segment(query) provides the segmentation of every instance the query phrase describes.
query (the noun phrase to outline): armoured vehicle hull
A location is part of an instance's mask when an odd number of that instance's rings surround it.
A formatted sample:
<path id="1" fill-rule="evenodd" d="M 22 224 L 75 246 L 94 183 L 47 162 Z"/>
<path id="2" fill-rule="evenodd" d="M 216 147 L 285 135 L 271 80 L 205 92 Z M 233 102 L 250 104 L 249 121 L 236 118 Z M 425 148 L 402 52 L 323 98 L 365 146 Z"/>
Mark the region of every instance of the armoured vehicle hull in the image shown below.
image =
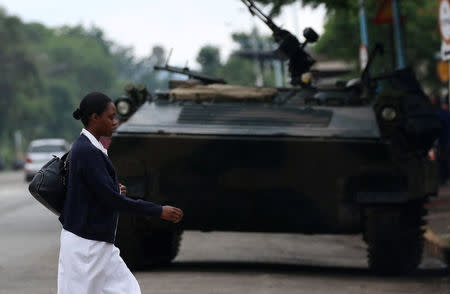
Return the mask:
<path id="1" fill-rule="evenodd" d="M 331 90 L 277 89 L 272 101 L 236 101 L 209 99 L 173 99 L 165 95 L 144 103 L 118 130 L 113 137 L 110 153 L 122 181 L 128 188 L 129 196 L 183 208 L 185 215 L 182 224 L 173 225 L 159 220 L 130 217 L 121 219 L 117 243 L 122 249 L 123 256 L 130 266 L 171 261 L 177 255 L 182 230 L 354 234 L 361 233 L 368 244 L 369 267 L 380 273 L 399 273 L 414 269 L 420 261 L 423 247 L 423 216 L 427 213 L 423 207 L 429 196 L 436 195 L 438 186 L 437 168 L 427 156 L 427 152 L 439 131 L 439 122 L 427 98 L 413 80 L 394 85 L 395 92 L 379 92 L 370 100 L 362 99 L 363 95 L 352 87 Z M 402 72 L 400 76 L 411 78 L 408 73 Z"/>
<path id="2" fill-rule="evenodd" d="M 427 175 L 434 173 L 433 165 L 425 159 L 421 161 L 417 159 L 399 163 L 392 160 L 389 146 L 376 139 L 357 140 L 336 138 L 326 141 L 322 138 L 248 137 L 230 137 L 178 135 L 134 135 L 131 139 L 128 135 L 120 134 L 114 140 L 113 148 L 126 149 L 128 153 L 114 159 L 121 176 L 121 181 L 127 183 L 130 196 L 146 195 L 145 199 L 159 203 L 178 205 L 186 212 L 182 225 L 184 229 L 197 230 L 316 233 L 358 233 L 362 231 L 360 207 L 372 203 L 400 204 L 435 193 L 433 179 Z M 414 165 L 421 168 L 414 171 Z M 129 154 L 136 159 L 130 159 Z"/>

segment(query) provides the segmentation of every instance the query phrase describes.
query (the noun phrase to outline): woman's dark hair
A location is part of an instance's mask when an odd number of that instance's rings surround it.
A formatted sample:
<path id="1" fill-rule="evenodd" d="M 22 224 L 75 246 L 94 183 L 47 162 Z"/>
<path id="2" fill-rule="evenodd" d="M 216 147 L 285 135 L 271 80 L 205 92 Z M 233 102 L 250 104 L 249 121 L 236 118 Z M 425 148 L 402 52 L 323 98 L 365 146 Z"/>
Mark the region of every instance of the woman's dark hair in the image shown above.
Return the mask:
<path id="1" fill-rule="evenodd" d="M 81 120 L 84 126 L 88 126 L 90 116 L 95 113 L 101 115 L 106 109 L 109 103 L 113 102 L 108 96 L 102 93 L 98 92 L 91 92 L 85 96 L 80 103 L 79 107 L 73 113 L 73 117 L 77 120 Z"/>

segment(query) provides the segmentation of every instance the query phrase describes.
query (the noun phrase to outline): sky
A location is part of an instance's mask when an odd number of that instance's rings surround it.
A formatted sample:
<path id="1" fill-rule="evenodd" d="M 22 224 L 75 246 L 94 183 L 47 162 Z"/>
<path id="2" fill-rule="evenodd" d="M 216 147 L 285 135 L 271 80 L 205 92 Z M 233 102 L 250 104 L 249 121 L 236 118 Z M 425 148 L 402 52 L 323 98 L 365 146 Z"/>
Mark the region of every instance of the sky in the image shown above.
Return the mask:
<path id="1" fill-rule="evenodd" d="M 86 27 L 94 25 L 102 29 L 105 33 L 106 38 L 124 46 L 132 47 L 136 56 L 141 57 L 149 55 L 153 46 L 161 45 L 168 50 L 173 49 L 171 64 L 182 66 L 187 65 L 194 67 L 198 66 L 195 60 L 200 47 L 207 44 L 221 47 L 221 57 L 223 61 L 236 46 L 232 41 L 231 36 L 232 32 L 250 32 L 255 25 L 261 34 L 270 34 L 270 30 L 255 17 L 251 16 L 246 7 L 238 0 L 129 0 L 125 1 L 109 0 L 65 0 L 41 0 L 37 1 L 23 0 L 0 0 L 0 7 L 4 8 L 8 14 L 18 16 L 25 22 L 39 22 L 51 27 L 56 27 L 64 25 L 82 25 Z M 319 34 L 323 32 L 323 26 L 325 15 L 324 6 L 317 9 L 302 8 L 299 2 L 286 7 L 280 16 L 274 19 L 275 23 L 289 30 L 301 39 L 301 34 L 304 28 L 309 26 L 316 30 Z M 263 7 L 264 12 L 269 12 L 269 7 Z"/>

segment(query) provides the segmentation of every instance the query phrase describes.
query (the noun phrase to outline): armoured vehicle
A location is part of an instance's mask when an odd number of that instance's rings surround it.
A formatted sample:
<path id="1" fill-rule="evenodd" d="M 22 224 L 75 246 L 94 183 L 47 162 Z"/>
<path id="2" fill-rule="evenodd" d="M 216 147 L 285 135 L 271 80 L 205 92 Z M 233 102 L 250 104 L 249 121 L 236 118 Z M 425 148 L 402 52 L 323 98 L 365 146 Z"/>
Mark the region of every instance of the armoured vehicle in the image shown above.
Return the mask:
<path id="1" fill-rule="evenodd" d="M 424 205 L 429 197 L 437 194 L 438 181 L 436 165 L 426 156 L 440 130 L 440 122 L 411 70 L 399 70 L 383 76 L 370 76 L 370 64 L 380 47 L 372 51 L 368 65 L 360 78 L 332 88 L 320 89 L 309 86 L 301 80 L 301 74 L 306 73 L 314 61 L 303 49 L 304 45 L 288 32 L 279 29 L 248 0 L 248 8 L 270 24 L 281 51 L 289 58 L 293 87 L 283 88 L 250 88 L 227 85 L 222 81 L 180 68 L 163 67 L 168 70 L 188 74 L 192 79 L 182 82 L 172 82 L 169 91 L 150 96 L 145 88 L 129 88 L 127 96 L 116 100 L 118 112 L 122 114 L 123 122 L 112 139 L 110 154 L 120 176 L 120 181 L 128 187 L 128 196 L 180 207 L 186 213 L 180 225 L 149 218 L 121 216 L 116 242 L 124 259 L 130 267 L 169 262 L 177 255 L 183 230 L 304 233 L 311 234 L 361 234 L 368 245 L 368 264 L 376 272 L 386 274 L 407 272 L 416 268 L 420 261 L 423 248 Z M 318 37 L 312 30 L 306 30 L 305 38 L 313 43 Z"/>

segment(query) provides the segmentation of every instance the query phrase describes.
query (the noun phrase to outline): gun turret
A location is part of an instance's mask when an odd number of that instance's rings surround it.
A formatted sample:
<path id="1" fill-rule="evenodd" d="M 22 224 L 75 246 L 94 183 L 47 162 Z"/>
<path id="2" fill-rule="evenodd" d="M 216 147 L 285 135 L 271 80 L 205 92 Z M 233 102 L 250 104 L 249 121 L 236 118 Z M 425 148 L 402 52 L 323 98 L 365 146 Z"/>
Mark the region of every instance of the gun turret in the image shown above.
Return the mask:
<path id="1" fill-rule="evenodd" d="M 193 71 L 191 71 L 188 67 L 184 67 L 184 68 L 165 65 L 166 66 L 154 66 L 155 71 L 156 70 L 165 70 L 171 72 L 187 75 L 190 78 L 196 79 L 201 81 L 205 84 L 226 84 L 226 81 L 223 79 L 213 77 L 200 73 Z"/>
<path id="2" fill-rule="evenodd" d="M 254 3 L 252 0 L 241 0 L 248 8 L 250 12 L 253 16 L 256 16 L 262 20 L 272 31 L 274 35 L 278 34 L 283 30 L 275 24 L 270 17 L 266 16 Z"/>
<path id="3" fill-rule="evenodd" d="M 288 31 L 281 28 L 276 25 L 269 16 L 265 15 L 254 3 L 253 0 L 241 0 L 247 7 L 252 15 L 256 16 L 264 22 L 272 31 L 274 39 L 279 45 L 277 51 L 287 59 L 289 59 L 289 71 L 291 75 L 291 85 L 302 85 L 301 78 L 302 74 L 308 72 L 315 61 L 309 54 L 304 51 L 304 49 L 307 43 L 312 43 L 318 40 L 318 34 L 311 28 L 306 28 L 304 31 L 304 35 L 306 40 L 304 43 L 300 43 L 296 37 Z"/>

